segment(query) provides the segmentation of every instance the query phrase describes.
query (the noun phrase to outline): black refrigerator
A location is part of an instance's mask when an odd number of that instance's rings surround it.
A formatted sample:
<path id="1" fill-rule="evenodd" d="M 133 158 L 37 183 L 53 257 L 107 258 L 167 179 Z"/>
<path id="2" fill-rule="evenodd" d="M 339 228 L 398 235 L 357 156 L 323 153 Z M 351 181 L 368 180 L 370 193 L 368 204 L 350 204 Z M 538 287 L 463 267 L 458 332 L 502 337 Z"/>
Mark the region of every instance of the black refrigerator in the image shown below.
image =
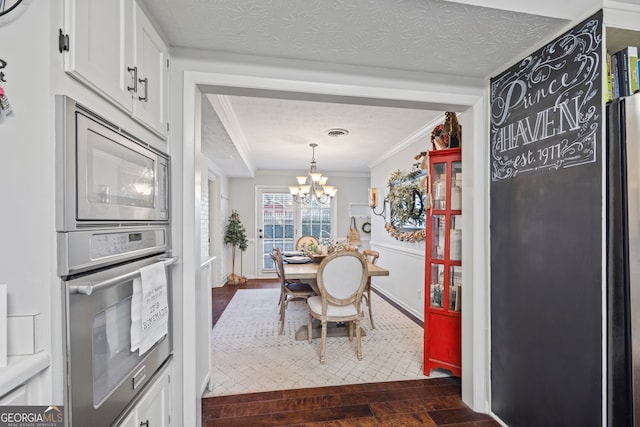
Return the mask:
<path id="1" fill-rule="evenodd" d="M 640 93 L 626 98 L 612 101 L 607 107 L 607 205 L 607 392 L 608 426 L 640 426 Z"/>

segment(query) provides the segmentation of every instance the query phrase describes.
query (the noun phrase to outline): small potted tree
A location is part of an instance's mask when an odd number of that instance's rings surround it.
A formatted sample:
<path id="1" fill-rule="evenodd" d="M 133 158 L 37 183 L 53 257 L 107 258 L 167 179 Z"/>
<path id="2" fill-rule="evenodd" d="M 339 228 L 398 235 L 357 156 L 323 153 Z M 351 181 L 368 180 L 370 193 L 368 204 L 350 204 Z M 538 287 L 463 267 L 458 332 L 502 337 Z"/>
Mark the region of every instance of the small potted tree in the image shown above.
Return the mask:
<path id="1" fill-rule="evenodd" d="M 232 273 L 227 278 L 227 283 L 233 285 L 241 285 L 246 283 L 247 279 L 242 274 L 242 253 L 248 248 L 248 242 L 245 229 L 240 219 L 238 212 L 234 210 L 229 217 L 224 238 L 224 243 L 232 245 Z M 241 271 L 240 275 L 235 274 L 235 268 L 236 248 L 240 249 L 241 253 Z"/>

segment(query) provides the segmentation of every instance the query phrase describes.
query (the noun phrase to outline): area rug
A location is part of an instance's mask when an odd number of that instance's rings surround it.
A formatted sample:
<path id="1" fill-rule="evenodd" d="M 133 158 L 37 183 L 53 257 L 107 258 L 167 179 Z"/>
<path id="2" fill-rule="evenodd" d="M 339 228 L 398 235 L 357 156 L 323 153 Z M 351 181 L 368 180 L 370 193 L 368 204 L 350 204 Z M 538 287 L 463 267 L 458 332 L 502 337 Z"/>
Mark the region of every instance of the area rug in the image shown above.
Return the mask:
<path id="1" fill-rule="evenodd" d="M 376 294 L 372 294 L 374 314 L 376 329 L 372 329 L 367 316 L 361 324 L 367 335 L 362 337 L 363 360 L 359 361 L 356 356 L 356 340 L 351 341 L 346 337 L 334 337 L 327 339 L 326 363 L 321 366 L 319 359 L 321 339 L 315 339 L 311 342 L 295 340 L 296 331 L 307 324 L 308 314 L 305 302 L 290 302 L 287 308 L 283 335 L 279 335 L 279 289 L 240 289 L 235 295 L 212 330 L 212 390 L 205 396 L 217 396 L 289 389 L 430 378 L 423 375 L 423 329 Z M 431 378 L 449 375 L 448 371 L 432 371 Z"/>

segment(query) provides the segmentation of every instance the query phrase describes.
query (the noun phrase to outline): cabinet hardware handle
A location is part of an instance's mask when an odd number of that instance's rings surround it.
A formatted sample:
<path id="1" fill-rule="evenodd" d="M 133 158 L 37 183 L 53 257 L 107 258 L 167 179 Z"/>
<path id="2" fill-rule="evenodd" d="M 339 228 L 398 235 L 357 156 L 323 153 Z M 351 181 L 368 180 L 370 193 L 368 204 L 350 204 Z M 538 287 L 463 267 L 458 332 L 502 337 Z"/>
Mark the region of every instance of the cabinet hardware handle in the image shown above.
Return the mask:
<path id="1" fill-rule="evenodd" d="M 141 83 L 144 83 L 145 90 L 144 91 L 144 97 L 139 97 L 137 98 L 141 101 L 148 102 L 148 78 L 143 78 L 145 79 L 139 79 L 137 80 Z"/>
<path id="2" fill-rule="evenodd" d="M 137 92 L 137 85 L 138 81 L 137 74 L 137 67 L 127 67 L 127 71 L 131 73 L 133 73 L 133 86 L 128 86 L 127 89 L 129 91 L 135 93 Z"/>
<path id="3" fill-rule="evenodd" d="M 147 420 L 143 422 L 140 422 L 140 427 L 149 427 L 149 420 Z"/>

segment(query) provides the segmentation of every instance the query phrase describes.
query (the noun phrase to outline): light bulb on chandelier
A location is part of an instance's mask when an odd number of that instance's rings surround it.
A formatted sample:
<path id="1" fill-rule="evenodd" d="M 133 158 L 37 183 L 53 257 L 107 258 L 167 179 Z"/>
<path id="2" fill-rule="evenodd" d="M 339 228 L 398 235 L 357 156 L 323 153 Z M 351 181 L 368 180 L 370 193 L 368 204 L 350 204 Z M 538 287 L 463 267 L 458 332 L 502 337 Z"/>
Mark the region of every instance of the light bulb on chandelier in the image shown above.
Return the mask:
<path id="1" fill-rule="evenodd" d="M 317 165 L 315 159 L 315 148 L 319 145 L 315 143 L 309 144 L 313 151 L 309 175 L 296 177 L 298 184 L 297 186 L 290 186 L 289 189 L 295 203 L 309 203 L 314 200 L 321 204 L 330 204 L 337 191 L 337 187 L 326 185 L 328 178 L 317 171 Z"/>

